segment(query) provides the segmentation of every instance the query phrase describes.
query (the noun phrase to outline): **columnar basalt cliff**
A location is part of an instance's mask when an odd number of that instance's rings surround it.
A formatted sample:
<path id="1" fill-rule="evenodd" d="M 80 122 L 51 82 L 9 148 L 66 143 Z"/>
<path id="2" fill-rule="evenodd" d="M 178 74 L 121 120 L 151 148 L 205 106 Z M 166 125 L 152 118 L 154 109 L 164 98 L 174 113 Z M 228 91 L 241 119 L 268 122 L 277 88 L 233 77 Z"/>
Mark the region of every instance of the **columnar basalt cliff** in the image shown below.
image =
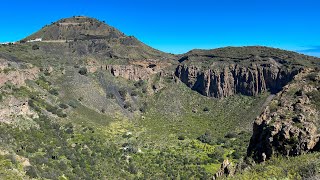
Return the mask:
<path id="1" fill-rule="evenodd" d="M 276 97 L 264 111 L 255 121 L 253 127 L 253 133 L 248 150 L 248 156 L 252 157 L 259 162 L 267 160 L 274 154 L 279 154 L 289 156 L 294 156 L 309 152 L 320 150 L 320 144 L 319 139 L 320 135 L 318 131 L 320 114 L 318 110 L 319 106 L 318 101 L 319 103 L 320 77 L 319 72 L 307 70 L 304 70 L 303 72 L 296 76 L 293 82 L 283 88 L 285 89 L 278 93 Z"/>
<path id="2" fill-rule="evenodd" d="M 215 68 L 203 70 L 196 66 L 179 65 L 176 70 L 175 74 L 181 81 L 194 90 L 205 96 L 220 98 L 230 96 L 236 94 L 240 94 L 254 96 L 258 94 L 269 90 L 270 92 L 275 93 L 281 90 L 281 88 L 291 81 L 294 76 L 299 72 L 299 69 L 290 70 L 271 64 L 267 66 L 259 64 L 253 64 L 249 67 L 244 66 L 235 64 L 231 64 L 221 68 Z"/>

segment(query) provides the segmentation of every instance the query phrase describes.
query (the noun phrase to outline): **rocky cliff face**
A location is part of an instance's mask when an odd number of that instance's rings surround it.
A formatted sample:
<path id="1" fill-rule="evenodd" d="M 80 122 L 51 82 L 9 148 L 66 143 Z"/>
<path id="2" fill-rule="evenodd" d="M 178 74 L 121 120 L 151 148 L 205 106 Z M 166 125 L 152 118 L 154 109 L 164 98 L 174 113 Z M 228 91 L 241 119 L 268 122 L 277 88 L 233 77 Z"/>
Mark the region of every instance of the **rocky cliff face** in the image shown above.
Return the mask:
<path id="1" fill-rule="evenodd" d="M 106 67 L 107 71 L 110 71 L 112 75 L 113 75 L 116 77 L 121 77 L 130 80 L 136 81 L 142 79 L 140 80 L 144 80 L 148 78 L 151 73 L 152 75 L 152 70 L 148 68 L 142 68 L 137 66 L 131 65 L 109 65 Z"/>
<path id="2" fill-rule="evenodd" d="M 253 64 L 249 67 L 244 66 L 235 64 L 230 64 L 220 68 L 215 68 L 203 70 L 199 67 L 195 66 L 179 65 L 176 70 L 175 74 L 181 81 L 194 90 L 205 96 L 220 98 L 230 96 L 238 93 L 251 96 L 258 95 L 258 94 L 269 90 L 273 93 L 280 91 L 282 87 L 288 83 L 299 71 L 299 69 L 290 70 L 283 68 L 277 64 Z"/>
<path id="3" fill-rule="evenodd" d="M 106 70 L 116 77 L 120 77 L 124 78 L 128 80 L 138 81 L 139 80 L 145 80 L 149 78 L 152 74 L 155 74 L 163 71 L 163 69 L 169 66 L 171 66 L 171 64 L 167 62 L 161 62 L 157 61 L 147 60 L 145 61 L 134 61 L 132 62 L 128 65 L 108 65 L 106 66 Z"/>
<path id="4" fill-rule="evenodd" d="M 25 64 L 13 62 L 8 61 L 4 59 L 0 59 L 0 87 L 4 85 L 4 84 L 8 82 L 19 87 L 25 85 L 25 80 L 33 80 L 37 78 L 38 76 L 39 70 L 40 69 L 29 64 Z M 20 67 L 24 66 L 23 67 L 23 68 Z"/>
<path id="5" fill-rule="evenodd" d="M 290 156 L 294 156 L 309 152 L 320 150 L 320 145 L 319 138 L 320 136 L 318 127 L 320 122 L 319 106 L 320 94 L 320 75 L 319 71 L 305 70 L 294 78 L 294 81 L 288 85 L 284 87 L 283 91 L 279 92 L 276 97 L 260 116 L 255 121 L 253 127 L 253 133 L 248 150 L 248 156 L 252 156 L 256 161 L 260 162 L 270 158 L 274 154 L 278 154 Z"/>

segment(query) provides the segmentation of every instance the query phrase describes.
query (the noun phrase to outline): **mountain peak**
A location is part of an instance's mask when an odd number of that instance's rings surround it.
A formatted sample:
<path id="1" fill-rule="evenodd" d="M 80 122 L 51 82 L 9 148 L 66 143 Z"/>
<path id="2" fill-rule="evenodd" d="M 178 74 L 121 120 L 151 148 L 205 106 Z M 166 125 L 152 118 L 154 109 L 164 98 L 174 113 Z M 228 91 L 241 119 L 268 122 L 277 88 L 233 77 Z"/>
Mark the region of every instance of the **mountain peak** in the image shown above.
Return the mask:
<path id="1" fill-rule="evenodd" d="M 37 32 L 31 35 L 23 40 L 30 40 L 42 38 L 40 39 L 44 40 L 75 40 L 98 39 L 108 39 L 126 37 L 123 33 L 113 27 L 107 25 L 104 21 L 100 21 L 94 18 L 83 16 L 72 16 L 74 17 L 66 18 L 62 19 L 47 25 Z"/>

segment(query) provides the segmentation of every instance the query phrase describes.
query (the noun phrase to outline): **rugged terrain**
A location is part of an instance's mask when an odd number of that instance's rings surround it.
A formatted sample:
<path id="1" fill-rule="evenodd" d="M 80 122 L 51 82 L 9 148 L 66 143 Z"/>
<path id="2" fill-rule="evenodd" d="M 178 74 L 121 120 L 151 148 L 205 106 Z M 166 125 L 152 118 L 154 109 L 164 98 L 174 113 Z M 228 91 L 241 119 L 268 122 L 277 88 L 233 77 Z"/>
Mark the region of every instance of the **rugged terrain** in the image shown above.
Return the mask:
<path id="1" fill-rule="evenodd" d="M 195 179 L 230 178 L 240 179 L 264 178 L 311 178 L 317 176 L 319 164 L 313 157 L 318 157 L 319 144 L 319 73 L 320 59 L 284 50 L 258 46 L 246 47 L 229 47 L 211 50 L 194 50 L 182 55 L 173 55 L 156 50 L 106 24 L 95 19 L 81 16 L 77 16 L 57 21 L 15 44 L 0 46 L 0 179 Z M 291 161 L 297 162 L 301 160 L 300 166 L 282 165 Z M 279 169 L 284 169 L 288 173 L 284 175 Z M 282 155 L 290 159 L 281 159 Z M 37 39 L 42 41 L 29 42 Z"/>
<path id="2" fill-rule="evenodd" d="M 305 69 L 294 78 L 293 82 L 285 86 L 283 90 L 279 93 L 259 117 L 254 121 L 253 134 L 248 151 L 249 154 L 253 154 L 253 157 L 260 161 L 264 161 L 277 153 L 288 156 L 296 156 L 310 152 L 319 151 L 320 146 L 319 137 L 319 103 L 320 75 L 318 70 Z"/>

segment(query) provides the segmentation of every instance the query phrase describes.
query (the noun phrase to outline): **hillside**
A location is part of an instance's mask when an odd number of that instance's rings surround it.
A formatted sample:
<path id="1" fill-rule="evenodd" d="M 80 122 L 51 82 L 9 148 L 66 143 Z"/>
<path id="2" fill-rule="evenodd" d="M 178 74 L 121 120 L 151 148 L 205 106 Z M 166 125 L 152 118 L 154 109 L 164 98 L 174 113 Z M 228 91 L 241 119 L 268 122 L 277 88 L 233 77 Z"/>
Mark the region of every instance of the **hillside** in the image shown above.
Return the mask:
<path id="1" fill-rule="evenodd" d="M 93 55 L 98 56 L 104 59 L 118 59 L 122 60 L 135 59 L 141 60 L 142 59 L 172 59 L 172 55 L 161 52 L 150 47 L 141 42 L 132 36 L 128 36 L 116 29 L 96 19 L 82 16 L 74 16 L 74 17 L 62 19 L 49 25 L 47 25 L 40 30 L 22 40 L 21 42 L 25 42 L 38 39 L 41 40 L 40 50 L 47 51 L 46 53 L 53 53 L 52 50 L 59 48 L 59 52 L 63 55 L 72 53 L 74 55 L 84 56 Z M 57 43 L 62 47 L 51 48 L 52 43 Z M 49 43 L 50 45 L 44 44 L 42 43 Z"/>
<path id="2" fill-rule="evenodd" d="M 258 177 L 261 169 L 271 167 L 273 162 L 286 169 L 291 178 L 302 178 L 315 177 L 317 172 L 306 174 L 302 167 L 284 166 L 283 163 L 296 162 L 303 158 L 306 165 L 313 164 L 308 159 L 318 156 L 318 153 L 300 156 L 289 159 L 277 159 L 275 155 L 293 156 L 318 151 L 317 116 L 302 113 L 305 118 L 298 122 L 300 116 L 294 104 L 296 100 L 308 98 L 308 103 L 299 105 L 299 111 L 319 113 L 317 72 L 320 65 L 320 59 L 288 51 L 265 47 L 229 47 L 210 50 L 194 50 L 182 55 L 173 55 L 156 50 L 104 23 L 92 18 L 75 16 L 57 21 L 26 38 L 20 44 L 0 45 L 0 179 L 201 179 L 224 178 L 250 177 Z M 289 132 L 272 143 L 267 139 L 275 132 Z M 304 135 L 298 138 L 285 128 L 286 124 Z M 276 174 L 270 170 L 263 177 L 273 173 L 272 177 L 284 178 L 277 168 Z M 267 162 L 260 165 L 262 152 L 267 152 Z M 26 42 L 38 38 L 43 38 L 38 42 Z M 270 131 L 279 126 L 284 130 Z M 299 95 L 297 87 L 304 89 Z M 268 109 L 278 113 L 273 115 Z"/>

